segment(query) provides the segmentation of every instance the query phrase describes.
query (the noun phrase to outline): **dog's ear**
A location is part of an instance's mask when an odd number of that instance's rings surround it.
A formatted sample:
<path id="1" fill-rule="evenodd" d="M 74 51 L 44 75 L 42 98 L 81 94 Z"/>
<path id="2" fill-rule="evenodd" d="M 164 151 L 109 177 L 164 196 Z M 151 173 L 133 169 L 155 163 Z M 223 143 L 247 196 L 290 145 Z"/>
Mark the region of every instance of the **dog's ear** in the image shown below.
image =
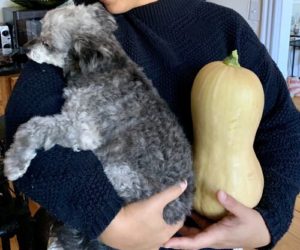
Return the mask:
<path id="1" fill-rule="evenodd" d="M 121 54 L 119 49 L 115 43 L 112 39 L 108 39 L 87 36 L 82 35 L 77 37 L 76 36 L 73 46 L 69 52 L 68 58 L 66 63 L 66 67 L 65 71 L 70 72 L 79 72 L 83 74 L 87 74 L 93 72 L 102 72 L 110 70 L 113 67 L 123 66 L 125 62 Z"/>

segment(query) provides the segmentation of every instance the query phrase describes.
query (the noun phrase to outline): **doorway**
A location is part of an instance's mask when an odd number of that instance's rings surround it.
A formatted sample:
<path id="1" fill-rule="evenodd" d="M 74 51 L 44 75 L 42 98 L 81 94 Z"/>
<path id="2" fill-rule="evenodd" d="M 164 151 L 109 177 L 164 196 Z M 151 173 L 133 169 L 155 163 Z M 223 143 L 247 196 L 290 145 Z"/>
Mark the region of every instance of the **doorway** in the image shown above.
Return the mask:
<path id="1" fill-rule="evenodd" d="M 266 47 L 273 59 L 276 63 L 281 71 L 285 79 L 290 75 L 289 58 L 290 50 L 289 46 L 292 15 L 292 11 L 294 0 L 262 0 L 261 22 L 260 33 L 259 37 L 261 41 Z"/>

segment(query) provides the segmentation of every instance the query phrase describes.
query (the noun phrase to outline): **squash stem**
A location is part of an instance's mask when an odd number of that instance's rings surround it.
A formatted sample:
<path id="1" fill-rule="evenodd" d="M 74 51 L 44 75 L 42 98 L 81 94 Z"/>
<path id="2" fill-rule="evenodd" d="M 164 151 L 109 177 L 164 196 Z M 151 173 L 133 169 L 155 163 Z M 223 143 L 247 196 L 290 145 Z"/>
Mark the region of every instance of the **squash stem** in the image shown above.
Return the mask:
<path id="1" fill-rule="evenodd" d="M 231 55 L 225 58 L 223 62 L 227 65 L 230 66 L 237 67 L 241 67 L 239 63 L 239 58 L 237 50 L 234 50 Z"/>

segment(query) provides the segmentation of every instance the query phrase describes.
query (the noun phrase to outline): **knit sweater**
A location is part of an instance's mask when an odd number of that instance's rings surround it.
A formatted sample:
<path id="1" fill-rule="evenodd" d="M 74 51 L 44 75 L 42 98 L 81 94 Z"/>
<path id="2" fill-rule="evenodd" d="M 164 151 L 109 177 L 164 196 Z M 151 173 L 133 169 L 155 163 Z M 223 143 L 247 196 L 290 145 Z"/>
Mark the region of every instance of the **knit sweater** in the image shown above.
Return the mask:
<path id="1" fill-rule="evenodd" d="M 272 247 L 286 232 L 291 222 L 295 198 L 300 189 L 300 115 L 293 106 L 283 77 L 265 49 L 244 19 L 232 10 L 213 4 L 197 0 L 162 0 L 116 16 L 119 27 L 115 34 L 129 56 L 140 65 L 177 117 L 191 143 L 193 136 L 190 106 L 190 94 L 193 80 L 197 72 L 207 63 L 225 58 L 233 49 L 238 49 L 240 56 L 240 64 L 256 73 L 262 83 L 265 95 L 265 105 L 262 119 L 255 138 L 254 149 L 262 167 L 265 179 L 265 185 L 262 199 L 255 209 L 262 215 L 271 234 L 271 243 L 267 248 Z M 74 152 L 70 149 L 57 146 L 47 151 L 40 150 L 24 176 L 16 181 L 17 188 L 46 208 L 60 220 L 82 231 L 91 238 L 99 236 L 121 208 L 123 201 L 116 193 L 103 171 L 101 164 L 90 151 Z M 65 82 L 61 70 L 53 66 L 44 64 L 40 65 L 29 61 L 21 74 L 6 110 L 7 136 L 10 141 L 18 126 L 34 116 L 39 115 L 43 116 L 59 113 L 63 103 L 62 90 Z"/>

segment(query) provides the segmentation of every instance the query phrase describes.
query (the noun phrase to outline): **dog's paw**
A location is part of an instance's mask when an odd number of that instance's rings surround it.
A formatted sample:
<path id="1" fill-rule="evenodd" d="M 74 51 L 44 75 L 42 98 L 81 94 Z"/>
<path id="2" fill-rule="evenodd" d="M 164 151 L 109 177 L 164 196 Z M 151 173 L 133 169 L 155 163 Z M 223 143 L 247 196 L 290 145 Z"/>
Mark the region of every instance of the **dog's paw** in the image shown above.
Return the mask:
<path id="1" fill-rule="evenodd" d="M 9 150 L 8 150 L 5 156 L 4 163 L 4 174 L 7 178 L 7 179 L 12 181 L 16 180 L 21 177 L 25 174 L 29 166 L 32 159 L 36 156 L 36 152 L 34 151 L 25 150 L 22 152 L 18 152 L 11 149 Z"/>
<path id="2" fill-rule="evenodd" d="M 83 129 L 82 130 L 78 141 L 79 147 L 82 150 L 94 150 L 98 148 L 100 146 L 101 142 L 101 137 L 95 126 L 89 125 L 91 126 L 88 126 Z"/>
<path id="3" fill-rule="evenodd" d="M 76 152 L 80 152 L 81 149 L 80 148 L 78 144 L 76 144 L 72 146 L 73 151 Z"/>
<path id="4" fill-rule="evenodd" d="M 79 138 L 81 139 L 80 142 L 79 148 L 82 150 L 94 150 L 98 148 L 100 144 L 98 139 L 96 138 Z"/>

